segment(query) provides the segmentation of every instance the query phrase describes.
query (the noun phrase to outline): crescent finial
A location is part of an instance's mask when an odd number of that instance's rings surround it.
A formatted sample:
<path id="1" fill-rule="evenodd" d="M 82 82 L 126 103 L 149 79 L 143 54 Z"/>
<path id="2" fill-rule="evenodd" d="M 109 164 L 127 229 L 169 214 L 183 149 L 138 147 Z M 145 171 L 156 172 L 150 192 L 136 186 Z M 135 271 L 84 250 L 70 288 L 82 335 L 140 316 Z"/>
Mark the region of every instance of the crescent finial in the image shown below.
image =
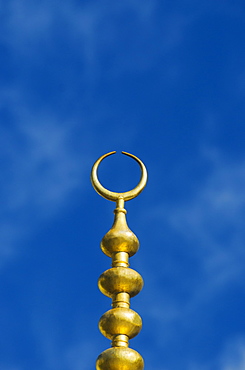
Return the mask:
<path id="1" fill-rule="evenodd" d="M 112 151 L 101 156 L 94 164 L 92 168 L 91 175 L 91 181 L 94 188 L 98 194 L 107 199 L 113 201 L 119 201 L 117 200 L 122 199 L 125 201 L 131 200 L 140 194 L 146 185 L 147 181 L 147 171 L 145 166 L 139 158 L 132 154 L 122 151 L 122 154 L 126 155 L 136 160 L 140 167 L 141 171 L 141 178 L 137 186 L 133 189 L 129 191 L 125 192 L 113 192 L 109 190 L 102 186 L 98 179 L 97 173 L 99 165 L 103 159 L 111 155 L 116 153 L 116 151 Z"/>

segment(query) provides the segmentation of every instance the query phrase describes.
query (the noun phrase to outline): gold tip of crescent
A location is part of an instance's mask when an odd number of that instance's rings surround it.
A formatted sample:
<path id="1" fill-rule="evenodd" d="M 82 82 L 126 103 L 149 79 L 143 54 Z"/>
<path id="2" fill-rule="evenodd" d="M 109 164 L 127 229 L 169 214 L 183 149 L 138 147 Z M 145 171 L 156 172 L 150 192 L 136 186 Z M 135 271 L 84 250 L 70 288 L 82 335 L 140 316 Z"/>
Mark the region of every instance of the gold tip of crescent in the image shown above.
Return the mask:
<path id="1" fill-rule="evenodd" d="M 116 153 L 116 151 L 112 151 L 104 155 L 105 156 L 107 157 L 108 156 Z"/>

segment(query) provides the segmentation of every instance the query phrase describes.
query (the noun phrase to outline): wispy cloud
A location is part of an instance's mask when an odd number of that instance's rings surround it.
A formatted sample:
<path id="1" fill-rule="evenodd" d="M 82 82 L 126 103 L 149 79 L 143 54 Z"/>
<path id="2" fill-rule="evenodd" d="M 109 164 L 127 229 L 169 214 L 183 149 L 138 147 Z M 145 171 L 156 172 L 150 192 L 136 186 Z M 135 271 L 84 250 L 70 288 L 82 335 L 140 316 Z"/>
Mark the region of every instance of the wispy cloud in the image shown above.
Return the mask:
<path id="1" fill-rule="evenodd" d="M 241 370 L 245 369 L 245 339 L 243 338 L 237 338 L 239 339 L 234 339 L 228 343 L 225 348 L 220 360 L 222 370 Z"/>
<path id="2" fill-rule="evenodd" d="M 213 289 L 226 283 L 230 279 L 235 279 L 243 273 L 243 266 L 245 255 L 243 246 L 244 236 L 244 228 L 243 221 L 245 213 L 245 164 L 243 160 L 237 161 L 226 161 L 219 155 L 211 150 L 208 155 L 212 164 L 205 180 L 193 191 L 192 195 L 177 205 L 173 206 L 169 204 L 165 204 L 158 207 L 151 213 L 160 220 L 165 220 L 169 226 L 190 243 L 190 247 L 195 244 L 195 249 L 200 255 L 203 270 L 207 278 L 212 280 Z"/>
<path id="3" fill-rule="evenodd" d="M 21 241 L 25 235 L 32 232 L 41 220 L 47 220 L 65 206 L 75 190 L 80 187 L 81 191 L 85 189 L 84 184 L 84 171 L 87 171 L 91 161 L 87 152 L 82 150 L 75 152 L 72 147 L 73 126 L 48 111 L 37 114 L 32 111 L 18 91 L 1 91 L 2 110 L 7 112 L 9 106 L 14 107 L 9 125 L 2 125 L 0 138 L 1 142 L 1 156 L 4 160 L 1 170 L 2 174 L 0 183 L 1 189 L 1 215 L 2 219 L 1 226 L 1 248 L 2 262 L 16 254 L 14 246 L 17 240 Z"/>
<path id="4" fill-rule="evenodd" d="M 243 249 L 244 231 L 243 222 L 245 211 L 245 164 L 243 161 L 227 163 L 223 160 L 215 158 L 211 172 L 204 183 L 187 203 L 171 211 L 168 215 L 168 220 L 173 228 L 182 234 L 188 240 L 198 243 L 198 246 L 204 250 L 206 255 L 204 267 L 206 273 L 212 279 L 213 287 L 216 287 L 215 280 L 218 285 L 227 282 L 227 280 L 238 277 L 244 272 L 242 266 L 245 256 Z"/>
<path id="5" fill-rule="evenodd" d="M 210 166 L 204 180 L 198 184 L 193 192 L 177 204 L 170 201 L 155 207 L 149 214 L 151 222 L 154 218 L 154 230 L 163 230 L 157 234 L 158 240 L 154 240 L 154 231 L 151 240 L 156 250 L 158 244 L 166 244 L 170 240 L 173 255 L 168 256 L 169 251 L 165 250 L 165 258 L 160 262 L 156 259 L 159 272 L 155 272 L 156 265 L 148 261 L 142 261 L 141 269 L 144 273 L 144 277 L 149 287 L 147 292 L 148 300 L 144 306 L 140 307 L 140 313 L 154 328 L 154 333 L 151 340 L 160 348 L 168 348 L 169 343 L 174 342 L 185 332 L 184 336 L 193 334 L 196 315 L 201 320 L 201 316 L 204 309 L 207 321 L 213 316 L 212 311 L 216 306 L 218 297 L 223 297 L 227 287 L 237 287 L 244 278 L 245 253 L 244 248 L 245 184 L 245 164 L 243 160 L 227 162 L 220 153 L 210 150 L 204 152 L 204 157 L 209 160 Z M 230 356 L 226 357 L 226 362 L 213 367 L 204 361 L 196 366 L 192 365 L 188 353 L 183 359 L 183 368 L 208 370 L 212 369 L 233 370 L 244 368 L 244 356 L 243 347 L 239 341 L 236 352 L 237 364 Z M 228 329 L 222 340 L 227 342 L 230 338 Z M 172 278 L 173 289 L 166 290 Z M 182 271 L 182 265 L 189 266 L 188 270 Z M 229 306 L 224 297 L 223 308 Z M 214 361 L 220 361 L 220 355 Z M 199 335 L 200 341 L 202 336 L 200 331 Z M 152 260 L 155 260 L 152 253 Z"/>
<path id="6" fill-rule="evenodd" d="M 236 338 L 230 338 L 226 343 L 221 349 L 216 358 L 211 361 L 208 361 L 204 363 L 189 363 L 189 370 L 211 370 L 215 369 L 220 370 L 244 370 L 245 366 L 245 343 L 243 337 Z"/>
<path id="7" fill-rule="evenodd" d="M 39 5 L 30 1 L 11 0 L 8 4 L 2 27 L 1 38 L 6 47 L 10 49 L 14 58 L 24 58 L 25 62 L 30 61 L 33 66 L 44 62 L 48 55 L 52 56 L 54 45 L 57 52 L 62 44 L 68 54 L 72 50 L 81 64 L 78 78 L 95 81 L 102 72 L 107 78 L 116 76 L 126 71 L 140 72 L 153 67 L 162 55 L 177 47 L 184 40 L 188 27 L 196 17 L 196 13 L 188 14 L 180 11 L 176 12 L 166 9 L 165 21 L 158 19 L 158 2 L 146 0 L 141 2 L 137 0 L 120 3 L 109 1 L 103 4 L 98 1 L 83 3 L 60 1 L 58 8 L 55 1 L 42 1 Z M 57 31 L 59 35 L 59 41 L 57 37 Z"/>
<path id="8" fill-rule="evenodd" d="M 95 352 L 98 351 L 100 341 L 100 335 L 93 339 L 87 331 L 85 336 L 81 326 L 80 336 L 78 338 L 74 331 L 73 336 L 73 340 L 69 341 L 68 338 L 64 338 L 60 330 L 60 327 L 55 318 L 51 318 L 50 315 L 43 315 L 41 311 L 32 313 L 32 317 L 31 324 L 33 332 L 33 339 L 37 349 L 38 354 L 43 362 L 39 364 L 38 369 L 44 369 L 51 370 L 55 369 L 66 370 L 78 370 L 82 368 L 89 370 L 94 369 L 96 359 L 99 354 Z"/>

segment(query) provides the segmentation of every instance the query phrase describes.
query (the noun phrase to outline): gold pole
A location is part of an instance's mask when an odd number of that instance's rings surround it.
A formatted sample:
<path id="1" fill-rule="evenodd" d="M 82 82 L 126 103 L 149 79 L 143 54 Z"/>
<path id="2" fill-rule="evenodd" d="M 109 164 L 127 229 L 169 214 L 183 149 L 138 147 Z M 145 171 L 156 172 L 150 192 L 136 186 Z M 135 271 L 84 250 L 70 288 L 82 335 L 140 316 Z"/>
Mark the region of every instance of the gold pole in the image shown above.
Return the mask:
<path id="1" fill-rule="evenodd" d="M 112 298 L 112 308 L 101 317 L 99 323 L 99 329 L 104 336 L 112 341 L 111 347 L 100 354 L 96 360 L 96 370 L 143 370 L 144 366 L 144 361 L 140 354 L 136 351 L 128 347 L 130 339 L 136 336 L 140 331 L 142 327 L 142 321 L 140 316 L 130 308 L 130 298 L 138 294 L 141 290 L 143 286 L 143 280 L 140 274 L 134 270 L 129 268 L 129 257 L 133 256 L 138 250 L 139 246 L 139 242 L 136 236 L 128 227 L 126 217 L 127 212 L 124 208 L 124 202 L 134 198 L 144 189 L 147 181 L 147 172 L 143 162 L 133 155 L 122 151 L 122 153 L 135 159 L 141 167 L 141 178 L 139 183 L 133 190 L 123 193 L 118 193 L 110 191 L 103 187 L 98 180 L 97 173 L 98 167 L 101 161 L 108 156 L 116 152 L 110 152 L 100 157 L 95 163 L 91 172 L 91 181 L 94 188 L 100 195 L 109 200 L 115 201 L 116 205 L 114 221 L 112 227 L 103 238 L 101 242 L 101 249 L 107 256 L 112 258 L 112 268 L 106 271 L 99 277 L 98 284 L 100 291 L 105 295 Z"/>

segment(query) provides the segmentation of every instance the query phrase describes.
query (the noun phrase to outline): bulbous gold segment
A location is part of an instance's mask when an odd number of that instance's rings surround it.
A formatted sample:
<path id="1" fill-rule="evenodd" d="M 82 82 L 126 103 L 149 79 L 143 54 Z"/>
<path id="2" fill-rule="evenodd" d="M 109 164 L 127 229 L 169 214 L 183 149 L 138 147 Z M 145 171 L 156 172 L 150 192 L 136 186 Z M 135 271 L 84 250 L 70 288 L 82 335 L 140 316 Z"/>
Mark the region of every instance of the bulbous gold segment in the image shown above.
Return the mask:
<path id="1" fill-rule="evenodd" d="M 137 335 L 140 331 L 142 327 L 142 321 L 139 315 L 134 311 L 128 308 L 124 308 L 118 307 L 120 308 L 114 308 L 106 312 L 101 318 L 99 322 L 99 328 L 102 334 L 107 338 L 112 340 L 114 336 L 122 334 L 126 335 L 130 340 Z"/>
<path id="2" fill-rule="evenodd" d="M 106 350 L 99 355 L 97 359 L 96 366 L 96 370 L 144 370 L 144 363 L 143 359 L 140 354 L 136 351 L 130 348 L 118 347 L 113 347 Z"/>
<path id="3" fill-rule="evenodd" d="M 107 256 L 112 257 L 114 253 L 120 252 L 124 252 L 128 253 L 129 257 L 133 256 L 137 252 L 139 247 L 139 243 L 138 239 L 134 233 L 130 230 L 127 224 L 125 214 L 126 216 L 126 209 L 117 207 L 114 211 L 115 215 L 114 223 L 112 227 L 106 234 L 103 238 L 101 242 L 101 249 Z"/>
<path id="4" fill-rule="evenodd" d="M 98 283 L 99 288 L 102 293 L 107 296 L 112 298 L 116 293 L 126 292 L 132 297 L 138 294 L 141 290 L 143 286 L 143 280 L 140 274 L 134 270 L 129 268 L 123 267 L 114 267 L 110 269 L 103 272 L 99 278 Z"/>

